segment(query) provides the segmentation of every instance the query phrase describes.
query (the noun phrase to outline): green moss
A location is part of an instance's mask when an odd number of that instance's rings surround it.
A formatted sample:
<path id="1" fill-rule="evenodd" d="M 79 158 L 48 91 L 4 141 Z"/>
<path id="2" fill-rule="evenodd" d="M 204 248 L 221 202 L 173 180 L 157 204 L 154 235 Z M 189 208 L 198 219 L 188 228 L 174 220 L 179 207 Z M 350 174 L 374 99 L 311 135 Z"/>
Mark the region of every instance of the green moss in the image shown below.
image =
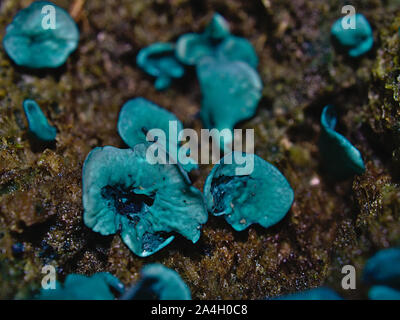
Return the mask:
<path id="1" fill-rule="evenodd" d="M 28 99 L 29 100 L 25 100 L 23 105 L 25 114 L 28 120 L 29 128 L 30 131 L 37 139 L 48 142 L 55 140 L 57 131 L 56 132 L 56 128 L 50 125 L 45 115 L 36 102 Z"/>

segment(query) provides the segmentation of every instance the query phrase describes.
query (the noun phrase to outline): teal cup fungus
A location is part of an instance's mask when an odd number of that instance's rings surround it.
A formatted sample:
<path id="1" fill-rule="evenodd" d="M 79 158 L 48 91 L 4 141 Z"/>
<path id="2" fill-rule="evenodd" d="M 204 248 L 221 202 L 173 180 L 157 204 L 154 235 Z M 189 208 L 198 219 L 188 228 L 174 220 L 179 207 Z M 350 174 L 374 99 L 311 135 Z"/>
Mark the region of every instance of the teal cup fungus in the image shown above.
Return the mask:
<path id="1" fill-rule="evenodd" d="M 216 55 L 219 59 L 223 60 L 234 61 L 241 61 L 246 63 L 253 68 L 257 68 L 258 62 L 258 58 L 256 53 L 252 45 L 248 40 L 244 38 L 231 35 L 223 40 L 217 49 Z"/>
<path id="2" fill-rule="evenodd" d="M 155 86 L 156 90 L 163 90 L 168 88 L 171 84 L 173 78 L 181 78 L 184 74 L 184 68 L 180 62 L 175 58 L 175 45 L 171 43 L 163 43 L 155 43 L 145 48 L 141 49 L 137 56 L 137 63 L 144 71 L 152 76 L 156 77 Z"/>
<path id="3" fill-rule="evenodd" d="M 218 13 L 215 13 L 212 18 L 212 19 L 209 24 L 206 28 L 204 32 L 205 35 L 210 39 L 216 40 L 220 40 L 224 39 L 228 36 L 230 35 L 230 28 L 228 23 L 224 17 Z"/>
<path id="4" fill-rule="evenodd" d="M 3 45 L 8 55 L 17 65 L 30 68 L 56 68 L 64 64 L 69 55 L 77 48 L 79 40 L 79 31 L 75 22 L 65 10 L 50 2 L 44 1 L 37 1 L 17 13 L 12 22 L 6 29 L 6 33 L 3 39 Z M 51 24 L 53 18 L 53 27 Z"/>
<path id="5" fill-rule="evenodd" d="M 363 281 L 367 283 L 382 284 L 392 284 L 398 286 L 400 289 L 400 248 L 390 248 L 388 249 L 380 250 L 373 256 L 369 259 L 365 265 L 363 272 Z"/>
<path id="6" fill-rule="evenodd" d="M 45 115 L 37 103 L 34 100 L 28 99 L 23 102 L 23 106 L 25 114 L 27 118 L 29 127 L 29 131 L 38 139 L 44 142 L 50 142 L 55 140 L 57 132 L 56 128 L 50 125 Z"/>
<path id="7" fill-rule="evenodd" d="M 275 167 L 256 155 L 234 152 L 221 159 L 219 163 L 215 165 L 206 180 L 204 187 L 204 193 L 207 207 L 209 212 L 216 216 L 225 216 L 226 221 L 237 231 L 242 231 L 252 224 L 257 223 L 266 228 L 270 227 L 282 220 L 289 210 L 294 200 L 294 193 L 289 183 L 279 170 Z M 247 168 L 241 163 L 244 157 L 248 157 L 246 160 L 247 164 L 254 163 Z M 237 169 L 243 169 L 242 173 Z"/>
<path id="8" fill-rule="evenodd" d="M 224 60 L 235 61 L 240 61 L 248 63 L 251 67 L 256 68 L 258 63 L 258 59 L 255 50 L 249 41 L 241 37 L 234 36 L 230 34 L 228 23 L 222 16 L 216 13 L 207 27 L 204 32 L 199 34 L 195 33 L 188 33 L 181 36 L 178 40 L 176 46 L 176 56 L 183 64 L 190 65 L 196 65 L 205 57 L 217 57 Z"/>
<path id="9" fill-rule="evenodd" d="M 200 34 L 194 33 L 188 33 L 183 35 L 178 39 L 176 47 L 176 56 L 183 64 L 190 65 L 196 65 L 203 57 L 216 55 L 215 54 L 216 49 L 223 39 L 224 39 L 230 35 L 229 26 L 227 22 L 220 14 L 216 13 L 204 32 Z"/>
<path id="10" fill-rule="evenodd" d="M 120 233 L 123 241 L 132 252 L 141 257 L 146 257 L 160 250 L 171 242 L 175 237 L 172 233 L 178 233 L 194 243 L 199 240 L 201 227 L 206 222 L 208 217 L 203 198 L 201 192 L 189 184 L 189 180 L 184 171 L 180 170 L 178 166 L 173 164 L 157 164 L 152 153 L 146 152 L 147 148 L 144 144 L 139 144 L 130 149 L 120 149 L 109 146 L 92 150 L 87 157 L 84 163 L 82 176 L 83 190 L 84 223 L 95 232 L 105 235 Z"/>
<path id="11" fill-rule="evenodd" d="M 219 142 L 221 149 L 232 143 L 234 126 L 241 121 L 251 118 L 255 114 L 257 107 L 262 95 L 262 85 L 261 80 L 256 71 L 247 64 L 240 61 L 223 61 L 211 57 L 207 57 L 202 60 L 197 67 L 197 73 L 200 84 L 202 95 L 201 111 L 200 115 L 204 125 L 208 129 L 216 128 L 221 131 L 227 128 L 232 134 L 224 136 L 224 141 Z"/>
<path id="12" fill-rule="evenodd" d="M 371 288 L 369 289 L 368 296 L 370 300 L 400 300 L 400 248 L 390 248 L 378 251 L 375 255 L 368 259 L 364 267 L 362 278 L 365 283 L 372 284 Z"/>
<path id="13" fill-rule="evenodd" d="M 80 274 L 68 274 L 63 284 L 57 281 L 56 284 L 55 289 L 46 289 L 42 288 L 40 293 L 35 297 L 40 300 L 112 300 L 116 298 L 113 292 L 114 291 L 120 294 L 124 293 L 124 285 L 119 280 L 119 279 L 107 272 L 100 272 L 88 277 Z"/>
<path id="14" fill-rule="evenodd" d="M 141 276 L 139 282 L 130 289 L 122 296 L 122 300 L 191 300 L 191 293 L 189 288 L 176 271 L 175 271 L 157 263 L 149 264 L 143 267 L 141 271 Z"/>
<path id="15" fill-rule="evenodd" d="M 344 19 L 349 19 L 349 17 L 343 17 L 337 20 L 332 26 L 331 31 L 331 35 L 333 39 L 335 44 L 349 56 L 353 58 L 356 58 L 368 52 L 372 47 L 374 42 L 372 29 L 368 21 L 363 14 L 355 14 L 354 18 L 355 22 L 354 28 L 348 27 L 347 29 L 343 27 Z"/>
<path id="16" fill-rule="evenodd" d="M 334 106 L 330 105 L 324 107 L 321 117 L 321 133 L 319 143 L 320 152 L 324 167 L 326 168 L 331 175 L 338 179 L 344 179 L 355 174 L 362 174 L 365 170 L 365 166 L 360 151 L 356 148 L 342 135 L 335 131 L 337 116 Z"/>
<path id="17" fill-rule="evenodd" d="M 120 111 L 117 125 L 118 133 L 126 144 L 131 148 L 139 144 L 143 143 L 147 145 L 152 145 L 155 141 L 167 152 L 173 152 L 174 158 L 179 165 L 188 172 L 194 169 L 198 168 L 196 161 L 188 156 L 185 164 L 180 163 L 178 156 L 180 148 L 187 148 L 179 142 L 179 134 L 183 129 L 183 124 L 174 114 L 162 108 L 150 101 L 142 97 L 138 97 L 130 100 L 125 103 Z M 161 140 L 159 136 L 151 137 L 151 129 L 161 130 L 165 135 L 165 139 Z M 170 145 L 173 150 L 170 151 Z"/>
<path id="18" fill-rule="evenodd" d="M 368 292 L 368 298 L 371 300 L 400 300 L 400 290 L 397 290 L 387 286 L 379 285 L 374 285 L 376 286 L 372 286 Z"/>

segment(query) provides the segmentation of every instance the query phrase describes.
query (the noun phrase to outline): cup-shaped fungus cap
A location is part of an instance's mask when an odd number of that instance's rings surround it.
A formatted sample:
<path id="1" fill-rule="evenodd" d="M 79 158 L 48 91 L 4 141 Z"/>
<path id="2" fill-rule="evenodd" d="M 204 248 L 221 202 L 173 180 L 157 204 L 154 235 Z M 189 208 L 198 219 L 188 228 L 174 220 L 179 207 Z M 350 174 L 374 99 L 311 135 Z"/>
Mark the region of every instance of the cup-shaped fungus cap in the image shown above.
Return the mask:
<path id="1" fill-rule="evenodd" d="M 45 115 L 37 103 L 33 100 L 28 99 L 23 102 L 23 106 L 25 114 L 27 118 L 30 132 L 38 139 L 46 142 L 50 142 L 55 140 L 57 131 L 56 132 L 56 128 L 50 125 Z"/>
<path id="2" fill-rule="evenodd" d="M 207 178 L 204 187 L 204 194 L 208 211 L 217 216 L 224 215 L 227 222 L 237 231 L 242 231 L 252 224 L 257 223 L 266 228 L 278 223 L 286 214 L 289 210 L 294 200 L 294 193 L 290 185 L 286 179 L 278 169 L 266 161 L 254 154 L 247 154 L 235 151 L 222 158 L 220 162 L 214 166 Z"/>
<path id="3" fill-rule="evenodd" d="M 240 61 L 245 62 L 255 69 L 258 64 L 258 59 L 257 55 L 253 46 L 247 39 L 231 35 L 226 37 L 217 48 L 217 57 L 221 59 L 225 59 L 231 61 Z"/>
<path id="4" fill-rule="evenodd" d="M 230 28 L 228 23 L 224 17 L 218 13 L 215 13 L 212 18 L 212 19 L 209 24 L 206 28 L 204 33 L 210 38 L 212 39 L 219 40 L 223 39 L 230 35 Z"/>
<path id="5" fill-rule="evenodd" d="M 197 73 L 200 84 L 202 95 L 202 104 L 200 113 L 204 126 L 209 129 L 215 128 L 219 130 L 227 129 L 232 131 L 234 126 L 239 122 L 252 117 L 255 113 L 260 99 L 262 95 L 262 85 L 261 80 L 257 72 L 246 63 L 238 61 L 230 61 L 215 59 L 211 57 L 206 57 L 197 65 Z"/>
<path id="6" fill-rule="evenodd" d="M 120 112 L 117 126 L 119 134 L 125 143 L 131 148 L 138 144 L 142 143 L 149 145 L 155 141 L 168 152 L 173 152 L 174 158 L 179 162 L 178 156 L 180 147 L 179 138 L 179 134 L 183 129 L 183 124 L 174 114 L 164 109 L 144 98 L 139 97 L 130 100 L 124 104 Z M 188 156 L 189 164 L 182 164 L 183 169 L 189 172 L 193 169 L 198 167 L 196 162 Z M 163 137 L 158 136 L 152 137 L 150 130 L 157 129 L 158 132 L 162 131 L 164 133 Z M 171 147 L 176 150 L 170 150 Z"/>
<path id="7" fill-rule="evenodd" d="M 135 145 L 143 143 L 148 144 L 150 142 L 146 137 L 151 139 L 149 131 L 153 129 L 160 129 L 165 133 L 166 139 L 164 147 L 167 149 L 169 144 L 169 138 L 172 137 L 174 145 L 178 145 L 178 134 L 183 128 L 181 121 L 172 113 L 150 101 L 142 97 L 138 97 L 130 100 L 125 103 L 120 111 L 117 126 L 118 132 L 122 139 L 129 147 L 133 148 Z M 170 123 L 176 127 L 176 132 L 170 132 Z"/>
<path id="8" fill-rule="evenodd" d="M 383 284 L 396 286 L 400 288 L 400 248 L 390 248 L 388 249 L 380 250 L 366 262 L 363 272 L 363 281 L 367 283 L 374 284 Z"/>
<path id="9" fill-rule="evenodd" d="M 176 47 L 176 56 L 181 62 L 187 65 L 195 65 L 200 62 L 201 59 L 208 56 L 212 56 L 216 55 L 216 50 L 219 44 L 230 35 L 229 26 L 227 22 L 220 14 L 216 13 L 207 27 L 204 32 L 200 34 L 196 33 L 188 33 L 179 37 Z"/>
<path id="10" fill-rule="evenodd" d="M 397 290 L 391 287 L 382 285 L 375 285 L 370 288 L 368 292 L 368 298 L 371 300 L 400 300 L 400 290 Z"/>
<path id="11" fill-rule="evenodd" d="M 327 287 L 318 287 L 320 288 L 316 288 L 303 291 L 278 297 L 274 299 L 276 300 L 342 300 L 342 299 L 336 292 L 331 289 Z"/>
<path id="12" fill-rule="evenodd" d="M 229 31 L 229 26 L 225 19 L 220 14 L 215 14 L 205 31 L 201 34 L 193 33 L 184 34 L 178 39 L 176 49 L 176 56 L 181 62 L 187 65 L 197 65 L 204 57 L 217 57 L 221 60 L 236 61 L 241 61 L 250 65 L 251 67 L 256 68 L 258 64 L 258 58 L 252 44 L 247 40 L 241 37 L 231 35 Z"/>
<path id="13" fill-rule="evenodd" d="M 179 60 L 184 64 L 189 65 L 196 65 L 202 58 L 215 55 L 216 45 L 207 35 L 203 34 L 192 33 L 188 33 L 179 37 L 176 46 L 176 55 Z"/>
<path id="14" fill-rule="evenodd" d="M 113 300 L 115 297 L 113 293 L 110 289 L 112 289 L 120 294 L 124 293 L 124 285 L 119 280 L 119 279 L 107 272 L 100 272 L 89 277 L 81 274 L 71 274 L 67 275 L 65 282 L 62 284 L 57 281 L 55 289 L 42 289 L 40 293 L 37 297 L 37 299 L 44 300 Z"/>
<path id="15" fill-rule="evenodd" d="M 182 279 L 177 272 L 162 265 L 157 263 L 154 264 L 149 264 L 143 267 L 141 271 L 141 277 L 138 283 L 134 285 L 131 289 L 128 289 L 126 294 L 121 298 L 125 300 L 191 300 L 191 294 L 190 290 L 186 284 Z"/>
<path id="16" fill-rule="evenodd" d="M 365 17 L 361 14 L 355 14 L 354 18 L 355 26 L 347 25 L 346 19 L 352 19 L 352 17 L 345 16 L 337 20 L 332 26 L 331 31 L 331 35 L 335 43 L 351 57 L 355 58 L 360 56 L 368 52 L 372 47 L 374 42 L 372 29 L 369 23 Z"/>
<path id="17" fill-rule="evenodd" d="M 31 68 L 55 68 L 64 64 L 69 55 L 76 49 L 79 41 L 79 31 L 76 24 L 69 14 L 65 10 L 50 2 L 44 1 L 37 1 L 17 13 L 10 25 L 7 26 L 6 33 L 3 39 L 3 45 L 7 53 L 14 62 L 18 65 Z"/>
<path id="18" fill-rule="evenodd" d="M 174 238 L 173 232 L 179 233 L 194 243 L 199 239 L 201 227 L 207 220 L 207 213 L 201 192 L 189 184 L 187 176 L 177 165 L 169 164 L 159 164 L 155 155 L 147 151 L 148 147 L 143 144 L 139 144 L 130 149 L 120 149 L 109 146 L 92 150 L 87 157 L 83 166 L 83 191 L 84 223 L 91 229 L 104 235 L 110 235 L 120 231 L 122 239 L 129 249 L 139 256 L 146 257 L 158 251 L 171 242 Z"/>
<path id="19" fill-rule="evenodd" d="M 346 138 L 337 132 L 335 130 L 337 119 L 335 108 L 331 105 L 324 107 L 321 117 L 321 133 L 319 143 L 319 147 L 324 166 L 334 176 L 338 179 L 343 179 L 356 174 L 362 174 L 365 170 L 365 166 L 360 151 L 353 146 Z"/>
<path id="20" fill-rule="evenodd" d="M 158 90 L 163 90 L 169 87 L 173 78 L 179 78 L 183 76 L 184 72 L 184 68 L 175 56 L 175 45 L 171 43 L 163 43 L 159 42 L 151 45 L 140 50 L 137 56 L 137 63 L 144 71 L 152 76 L 156 77 L 155 88 Z"/>

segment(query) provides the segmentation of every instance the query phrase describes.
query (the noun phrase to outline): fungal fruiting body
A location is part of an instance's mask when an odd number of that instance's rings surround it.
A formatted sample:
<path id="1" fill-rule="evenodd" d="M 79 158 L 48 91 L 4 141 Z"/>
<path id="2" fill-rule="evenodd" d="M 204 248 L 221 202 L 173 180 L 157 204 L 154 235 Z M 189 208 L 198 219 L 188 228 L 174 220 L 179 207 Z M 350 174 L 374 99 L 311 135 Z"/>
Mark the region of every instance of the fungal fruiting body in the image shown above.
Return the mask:
<path id="1" fill-rule="evenodd" d="M 139 97 L 130 100 L 124 104 L 120 112 L 117 125 L 118 133 L 126 144 L 131 148 L 142 143 L 150 145 L 157 141 L 157 144 L 164 148 L 166 152 L 172 151 L 170 147 L 174 149 L 174 155 L 176 155 L 176 162 L 180 162 L 178 156 L 180 148 L 185 148 L 185 146 L 180 146 L 179 139 L 179 134 L 183 129 L 183 124 L 174 114 L 164 109 L 144 98 Z M 187 163 L 181 164 L 184 170 L 188 172 L 198 167 L 194 159 L 187 157 Z M 161 134 L 153 137 L 151 134 L 151 129 L 156 129 Z"/>
<path id="2" fill-rule="evenodd" d="M 221 40 L 225 38 L 230 35 L 230 28 L 228 23 L 223 16 L 218 13 L 215 13 L 212 18 L 212 19 L 209 24 L 206 28 L 204 32 L 210 39 L 217 40 Z"/>
<path id="3" fill-rule="evenodd" d="M 390 249 L 385 249 L 378 252 L 368 260 L 364 268 L 363 273 L 363 281 L 368 283 L 383 284 L 394 284 L 400 286 L 400 248 L 388 248 Z"/>
<path id="4" fill-rule="evenodd" d="M 229 26 L 225 19 L 220 14 L 215 14 L 210 23 L 204 32 L 200 34 L 196 33 L 188 33 L 179 37 L 176 47 L 176 56 L 183 64 L 190 65 L 195 65 L 200 62 L 201 59 L 207 56 L 214 56 L 218 46 L 222 40 L 229 36 Z"/>
<path id="5" fill-rule="evenodd" d="M 368 52 L 372 47 L 374 42 L 372 29 L 368 21 L 363 14 L 355 14 L 355 16 L 350 18 L 350 19 L 354 18 L 355 25 L 353 26 L 347 23 L 346 19 L 349 19 L 349 17 L 343 17 L 337 20 L 332 26 L 331 30 L 331 34 L 335 42 L 343 50 L 351 57 L 355 58 L 360 56 Z"/>
<path id="6" fill-rule="evenodd" d="M 262 84 L 257 72 L 246 63 L 239 61 L 223 61 L 210 57 L 202 59 L 197 68 L 197 73 L 202 93 L 202 102 L 200 116 L 206 128 L 210 129 L 215 128 L 221 131 L 226 128 L 230 131 L 230 135 L 224 136 L 224 142 L 220 141 L 221 148 L 232 143 L 233 134 L 232 132 L 234 127 L 238 122 L 248 119 L 254 115 L 262 95 Z"/>
<path id="7" fill-rule="evenodd" d="M 365 170 L 365 166 L 360 151 L 356 148 L 343 136 L 337 132 L 335 130 L 337 119 L 335 109 L 332 105 L 328 105 L 323 110 L 321 117 L 321 132 L 319 144 L 320 152 L 324 165 L 328 171 L 338 179 L 342 179 L 357 174 L 362 174 Z"/>
<path id="8" fill-rule="evenodd" d="M 176 47 L 176 57 L 183 63 L 187 65 L 197 65 L 204 57 L 217 57 L 222 60 L 235 61 L 240 61 L 248 63 L 251 67 L 256 68 L 258 63 L 258 59 L 255 51 L 251 43 L 244 38 L 236 36 L 230 34 L 228 22 L 221 16 L 217 12 L 203 33 L 188 33 L 183 35 L 178 39 Z"/>
<path id="9" fill-rule="evenodd" d="M 376 286 L 372 286 L 368 292 L 368 298 L 372 300 L 400 300 L 400 290 L 397 290 L 392 288 L 388 286 L 378 285 L 374 285 Z"/>
<path id="10" fill-rule="evenodd" d="M 289 183 L 279 170 L 275 167 L 256 155 L 234 152 L 221 159 L 220 163 L 216 164 L 208 176 L 205 183 L 204 192 L 207 208 L 213 215 L 218 216 L 224 215 L 227 222 L 237 231 L 242 231 L 252 224 L 257 223 L 266 228 L 278 223 L 286 214 L 289 210 L 294 199 L 294 193 Z M 243 164 L 243 157 L 248 157 L 245 161 L 247 165 L 253 163 L 246 168 Z M 245 170 L 238 175 L 238 168 Z"/>
<path id="11" fill-rule="evenodd" d="M 190 290 L 186 284 L 182 279 L 177 272 L 162 265 L 157 263 L 154 264 L 149 264 L 143 267 L 141 271 L 141 277 L 138 283 L 134 285 L 131 289 L 128 289 L 126 294 L 121 298 L 125 300 L 191 300 L 191 294 Z"/>
<path id="12" fill-rule="evenodd" d="M 169 87 L 173 78 L 181 78 L 184 74 L 184 69 L 180 62 L 175 58 L 175 45 L 171 43 L 163 43 L 159 42 L 151 45 L 140 50 L 137 56 L 137 64 L 147 73 L 155 77 L 156 77 L 155 88 L 158 90 L 163 90 Z"/>
<path id="13" fill-rule="evenodd" d="M 139 256 L 146 257 L 158 251 L 170 243 L 174 238 L 173 232 L 179 233 L 194 243 L 199 239 L 201 227 L 207 220 L 207 213 L 201 192 L 189 184 L 186 173 L 173 164 L 158 164 L 154 154 L 146 152 L 147 148 L 145 144 L 139 144 L 130 149 L 120 149 L 108 146 L 92 150 L 87 157 L 83 166 L 83 194 L 84 222 L 91 229 L 104 235 L 114 234 L 120 231 L 122 239 L 129 249 Z"/>
<path id="14" fill-rule="evenodd" d="M 241 61 L 246 63 L 253 68 L 257 68 L 258 62 L 258 58 L 256 53 L 252 45 L 248 40 L 244 38 L 231 35 L 231 36 L 225 38 L 217 48 L 217 57 L 222 60 L 235 61 Z"/>
<path id="15" fill-rule="evenodd" d="M 99 272 L 89 277 L 81 274 L 68 274 L 63 284 L 57 281 L 56 282 L 55 289 L 42 289 L 38 296 L 35 298 L 42 300 L 111 300 L 116 299 L 111 289 L 121 294 L 124 292 L 124 285 L 119 280 L 119 279 L 107 272 Z"/>
<path id="16" fill-rule="evenodd" d="M 64 64 L 69 55 L 76 49 L 79 41 L 79 31 L 75 22 L 65 10 L 50 2 L 44 1 L 36 1 L 26 8 L 18 12 L 11 23 L 6 29 L 6 33 L 3 39 L 3 45 L 10 58 L 18 65 L 31 68 L 55 68 Z M 53 25 L 50 24 L 54 18 Z M 49 23 L 46 22 L 49 18 Z"/>
<path id="17" fill-rule="evenodd" d="M 50 142 L 55 140 L 57 131 L 56 132 L 56 128 L 50 125 L 45 115 L 37 103 L 33 100 L 28 99 L 23 102 L 23 106 L 25 114 L 27 118 L 30 132 L 38 139 L 45 142 Z"/>
<path id="18" fill-rule="evenodd" d="M 173 114 L 150 101 L 141 97 L 128 100 L 123 106 L 119 114 L 117 127 L 119 135 L 128 146 L 132 148 L 136 145 L 142 143 L 149 144 L 151 137 L 147 138 L 148 132 L 152 129 L 160 129 L 165 133 L 167 141 L 159 142 L 162 143 L 165 148 L 168 149 L 170 136 L 172 138 L 174 145 L 178 145 L 178 134 L 183 128 L 181 121 Z M 177 132 L 169 133 L 169 125 L 170 121 L 176 123 Z"/>
<path id="19" fill-rule="evenodd" d="M 369 299 L 376 300 L 400 300 L 400 248 L 390 248 L 378 251 L 375 255 L 368 259 L 364 267 L 363 274 L 363 281 L 368 284 L 372 284 L 372 286 L 369 290 L 368 295 Z"/>

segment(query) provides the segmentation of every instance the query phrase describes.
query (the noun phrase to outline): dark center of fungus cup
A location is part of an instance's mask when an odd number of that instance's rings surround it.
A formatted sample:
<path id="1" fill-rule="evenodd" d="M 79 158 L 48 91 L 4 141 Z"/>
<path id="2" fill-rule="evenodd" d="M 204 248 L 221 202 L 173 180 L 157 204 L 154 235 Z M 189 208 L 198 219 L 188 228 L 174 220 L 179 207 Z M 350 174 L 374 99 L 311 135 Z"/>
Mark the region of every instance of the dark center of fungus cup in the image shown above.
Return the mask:
<path id="1" fill-rule="evenodd" d="M 126 216 L 132 221 L 136 223 L 140 220 L 140 216 L 145 214 L 148 210 L 154 203 L 154 196 L 149 196 L 135 193 L 132 189 L 126 187 L 121 185 L 115 185 L 113 186 L 109 186 L 103 187 L 101 193 L 103 198 L 110 200 L 110 204 L 114 206 L 118 214 Z"/>
<path id="2" fill-rule="evenodd" d="M 220 213 L 226 210 L 227 206 L 233 201 L 234 191 L 247 185 L 248 176 L 226 176 L 222 175 L 218 177 L 213 179 L 211 183 L 211 193 L 213 197 L 214 202 L 213 211 L 215 213 Z"/>

